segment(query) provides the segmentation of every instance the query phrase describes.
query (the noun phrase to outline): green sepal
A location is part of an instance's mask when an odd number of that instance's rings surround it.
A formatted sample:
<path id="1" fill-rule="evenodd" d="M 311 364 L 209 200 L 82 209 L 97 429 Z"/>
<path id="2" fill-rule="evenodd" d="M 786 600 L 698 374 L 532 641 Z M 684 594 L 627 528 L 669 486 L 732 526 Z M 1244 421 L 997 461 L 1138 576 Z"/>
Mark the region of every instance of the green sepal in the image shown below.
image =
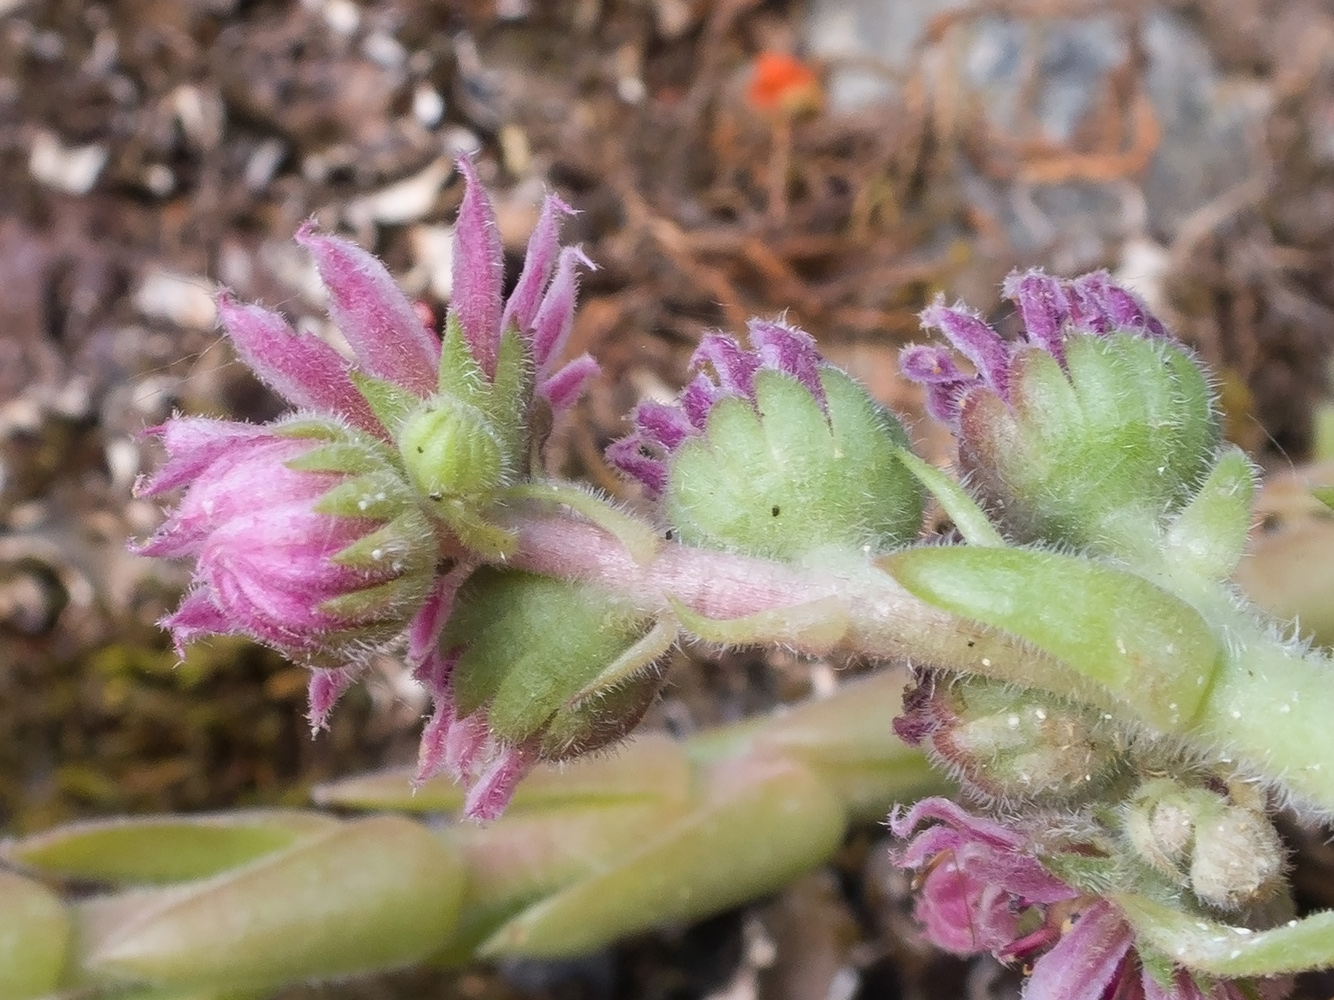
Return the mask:
<path id="1" fill-rule="evenodd" d="M 464 500 L 447 498 L 432 504 L 432 510 L 454 533 L 465 547 L 488 558 L 506 558 L 517 549 L 518 541 L 517 536 L 503 528 L 490 522 Z"/>
<path id="2" fill-rule="evenodd" d="M 970 545 L 999 547 L 1007 543 L 981 508 L 962 486 L 939 469 L 919 457 L 905 446 L 897 451 L 899 459 L 927 490 L 933 495 L 965 541 Z"/>
<path id="3" fill-rule="evenodd" d="M 410 510 L 346 546 L 331 557 L 331 561 L 339 565 L 365 570 L 407 573 L 416 568 L 434 563 L 435 539 L 424 516 L 419 512 Z"/>
<path id="4" fill-rule="evenodd" d="M 62 877 L 118 883 L 159 884 L 209 876 L 285 848 L 304 837 L 329 831 L 338 821 L 316 812 L 289 810 L 226 813 L 192 817 L 155 817 L 90 821 L 71 825 L 9 843 L 4 849 L 4 856 L 27 867 Z"/>
<path id="5" fill-rule="evenodd" d="M 286 462 L 287 467 L 295 471 L 334 473 L 358 475 L 380 468 L 379 457 L 369 453 L 362 444 L 345 441 L 335 441 L 314 448 Z"/>
<path id="6" fill-rule="evenodd" d="M 1255 484 L 1253 468 L 1244 453 L 1232 446 L 1221 454 L 1205 482 L 1189 503 L 1172 522 L 1165 538 L 1173 563 L 1210 580 L 1225 580 L 1235 569 L 1244 551 L 1250 531 Z"/>
<path id="7" fill-rule="evenodd" d="M 274 432 L 282 436 L 291 438 L 334 441 L 346 439 L 349 432 L 347 427 L 333 419 L 299 415 L 281 419 L 271 427 Z"/>
<path id="8" fill-rule="evenodd" d="M 479 405 L 488 412 L 498 435 L 504 442 L 507 453 L 516 461 L 522 453 L 527 430 L 526 410 L 532 395 L 533 381 L 530 354 L 527 342 L 520 334 L 516 326 L 512 324 L 502 336 L 498 346 L 496 373 L 489 390 Z"/>
<path id="9" fill-rule="evenodd" d="M 1322 911 L 1268 930 L 1259 931 L 1225 924 L 1195 913 L 1186 912 L 1139 894 L 1111 892 L 1110 897 L 1133 928 L 1138 939 L 1189 970 L 1223 978 L 1242 978 L 1281 975 L 1334 966 L 1334 911 Z"/>
<path id="10" fill-rule="evenodd" d="M 1074 556 L 1017 548 L 923 547 L 884 556 L 877 564 L 919 599 L 957 615 L 991 625 L 1027 641 L 1056 658 L 1154 728 L 1172 734 L 1186 731 L 1209 695 L 1223 660 L 1223 648 L 1204 619 L 1182 600 L 1133 573 Z M 1039 673 L 1025 680 L 1030 686 L 1067 694 Z"/>
<path id="11" fill-rule="evenodd" d="M 430 586 L 424 586 L 411 576 L 404 576 L 328 599 L 318 604 L 321 611 L 352 623 L 365 623 L 394 618 L 405 610 L 409 611 L 426 598 Z"/>
<path id="12" fill-rule="evenodd" d="M 421 402 L 420 398 L 412 392 L 393 382 L 371 376 L 354 368 L 348 374 L 357 390 L 366 401 L 374 415 L 391 435 L 396 432 L 404 420 Z"/>
<path id="13" fill-rule="evenodd" d="M 390 520 L 400 514 L 406 506 L 414 505 L 417 501 L 398 474 L 386 467 L 355 476 L 327 490 L 314 506 L 316 512 L 333 516 Z"/>
<path id="14" fill-rule="evenodd" d="M 447 315 L 442 337 L 441 361 L 438 376 L 437 387 L 440 394 L 454 397 L 476 405 L 481 399 L 490 383 L 471 350 L 454 311 L 450 310 Z"/>
<path id="15" fill-rule="evenodd" d="M 898 460 L 897 449 L 909 445 L 903 427 L 847 375 L 826 365 L 820 372 L 826 408 L 795 378 L 776 370 L 760 370 L 754 380 L 755 403 L 735 396 L 722 399 L 710 409 L 704 435 L 686 440 L 672 457 L 662 513 L 685 544 L 790 561 L 822 547 L 882 552 L 916 536 L 922 520 L 922 489 Z"/>

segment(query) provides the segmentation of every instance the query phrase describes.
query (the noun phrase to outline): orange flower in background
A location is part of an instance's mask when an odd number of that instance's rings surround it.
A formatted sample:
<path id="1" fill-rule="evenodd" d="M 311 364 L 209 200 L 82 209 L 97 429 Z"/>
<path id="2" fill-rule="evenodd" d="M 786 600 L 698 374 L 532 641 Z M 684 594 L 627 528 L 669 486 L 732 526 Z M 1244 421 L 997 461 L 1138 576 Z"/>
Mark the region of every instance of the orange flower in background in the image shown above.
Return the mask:
<path id="1" fill-rule="evenodd" d="M 810 66 L 791 54 L 776 52 L 763 52 L 756 57 L 746 95 L 748 103 L 755 109 L 765 112 L 778 112 L 793 115 L 818 111 L 823 103 L 823 90 L 818 76 Z"/>

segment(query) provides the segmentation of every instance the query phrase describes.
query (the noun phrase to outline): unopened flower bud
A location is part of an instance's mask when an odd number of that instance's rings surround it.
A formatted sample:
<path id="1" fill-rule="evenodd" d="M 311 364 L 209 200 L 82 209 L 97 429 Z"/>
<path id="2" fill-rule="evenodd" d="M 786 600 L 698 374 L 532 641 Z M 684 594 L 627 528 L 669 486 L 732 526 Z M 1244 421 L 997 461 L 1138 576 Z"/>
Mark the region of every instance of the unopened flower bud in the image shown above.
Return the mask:
<path id="1" fill-rule="evenodd" d="M 172 630 L 179 649 L 199 634 L 240 633 L 318 667 L 346 664 L 348 647 L 373 648 L 398 636 L 431 587 L 436 545 L 433 528 L 378 442 L 333 420 L 304 419 L 266 428 L 199 419 L 176 419 L 160 429 L 170 459 L 153 479 L 139 486 L 140 495 L 153 496 L 184 486 L 183 498 L 161 529 L 138 549 L 143 554 L 169 557 L 196 556 L 195 585 L 178 610 L 163 623 Z"/>
<path id="2" fill-rule="evenodd" d="M 476 498 L 487 501 L 504 479 L 506 460 L 502 442 L 483 414 L 474 407 L 447 397 L 437 396 L 408 417 L 396 436 L 401 457 L 410 479 L 421 495 L 431 500 Z"/>
<path id="3" fill-rule="evenodd" d="M 692 362 L 700 373 L 685 389 L 678 408 L 645 402 L 635 413 L 636 431 L 607 450 L 610 461 L 661 499 L 663 515 L 683 543 L 790 561 L 822 548 L 848 548 L 881 552 L 915 537 L 921 525 L 922 489 L 896 456 L 909 443 L 901 425 L 847 374 L 822 362 L 808 334 L 773 322 L 754 321 L 750 328 L 750 352 L 728 337 L 712 334 L 703 340 Z"/>
<path id="4" fill-rule="evenodd" d="M 1180 884 L 1185 884 L 1195 830 L 1195 816 L 1199 805 L 1194 801 L 1200 794 L 1213 795 L 1201 789 L 1188 789 L 1169 779 L 1156 779 L 1144 783 L 1136 792 L 1126 809 L 1123 824 L 1126 836 L 1134 849 L 1157 870 Z"/>
<path id="5" fill-rule="evenodd" d="M 1285 857 L 1284 849 L 1273 825 L 1262 812 L 1228 804 L 1210 815 L 1200 817 L 1197 822 L 1193 856 L 1190 869 L 1191 888 L 1202 900 L 1221 909 L 1237 909 L 1264 898 L 1279 888 Z"/>
<path id="6" fill-rule="evenodd" d="M 973 792 L 985 798 L 1050 803 L 1078 801 L 1099 790 L 1124 764 L 1121 746 L 1095 710 L 1066 702 L 1049 695 L 978 677 L 949 679 L 926 673 L 904 698 L 904 715 L 894 720 L 894 729 L 906 742 L 923 745 L 931 756 Z"/>
<path id="7" fill-rule="evenodd" d="M 441 654 L 436 669 L 422 674 L 435 700 L 435 712 L 423 736 L 418 780 L 447 769 L 471 788 L 466 811 L 475 818 L 491 818 L 502 810 L 520 777 L 538 761 L 557 761 L 595 750 L 622 738 L 640 719 L 660 687 L 661 671 L 653 663 L 675 638 L 675 627 L 657 622 L 618 597 L 589 585 L 502 569 L 481 568 L 461 588 L 439 643 Z"/>
<path id="8" fill-rule="evenodd" d="M 927 386 L 929 409 L 955 429 L 959 438 L 959 468 L 993 515 L 1019 541 L 1042 539 L 1085 545 L 1100 543 L 1126 516 L 1152 520 L 1182 509 L 1206 475 L 1220 442 L 1220 425 L 1210 386 L 1197 363 L 1129 293 L 1098 272 L 1067 282 L 1031 272 L 1010 277 L 1005 289 L 1025 320 L 1027 341 L 1009 345 L 974 313 L 938 302 L 922 314 L 923 324 L 940 329 L 977 368 L 976 376 L 963 373 L 944 349 L 925 346 L 908 347 L 900 360 L 906 375 Z"/>
<path id="9" fill-rule="evenodd" d="M 1237 803 L 1209 788 L 1186 786 L 1170 779 L 1156 779 L 1141 784 L 1126 810 L 1123 827 L 1131 847 L 1161 873 L 1168 875 L 1179 885 L 1188 886 L 1203 903 L 1225 910 L 1236 910 L 1267 897 L 1279 888 L 1285 854 L 1276 830 L 1261 810 Z"/>

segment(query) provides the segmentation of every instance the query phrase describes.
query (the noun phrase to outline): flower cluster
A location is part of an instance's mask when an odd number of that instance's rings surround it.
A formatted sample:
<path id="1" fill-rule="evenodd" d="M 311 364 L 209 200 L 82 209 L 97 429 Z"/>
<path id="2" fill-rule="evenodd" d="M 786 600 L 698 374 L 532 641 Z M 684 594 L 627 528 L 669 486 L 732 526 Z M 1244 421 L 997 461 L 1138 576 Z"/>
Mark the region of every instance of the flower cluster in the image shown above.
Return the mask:
<path id="1" fill-rule="evenodd" d="M 439 649 L 454 595 L 480 554 L 505 549 L 513 540 L 488 518 L 503 489 L 529 472 L 539 405 L 558 412 L 571 406 L 598 367 L 588 355 L 560 364 L 573 322 L 579 265 L 590 266 L 578 248 L 559 246 L 560 219 L 571 210 L 555 196 L 548 197 L 530 242 L 522 273 L 509 299 L 503 297 L 502 251 L 491 205 L 466 158 L 459 163 L 467 185 L 455 231 L 453 296 L 441 343 L 378 260 L 346 241 L 303 226 L 296 239 L 312 255 L 328 294 L 329 313 L 353 351 L 349 360 L 316 336 L 297 334 L 278 313 L 220 295 L 220 317 L 239 358 L 297 411 L 266 426 L 188 417 L 177 417 L 151 432 L 164 442 L 167 462 L 137 487 L 141 497 L 183 492 L 162 528 L 136 550 L 145 555 L 195 559 L 193 585 L 178 610 L 164 620 L 179 649 L 202 634 L 240 634 L 266 644 L 311 667 L 310 719 L 316 729 L 372 652 L 407 638 L 409 661 L 435 701 L 437 719 L 454 718 L 450 666 L 456 654 Z M 444 736 L 438 721 L 423 744 L 423 777 L 448 765 L 473 787 L 470 812 L 492 815 L 531 761 L 524 751 L 490 741 L 483 709 L 456 725 L 451 756 L 436 751 Z"/>
<path id="2" fill-rule="evenodd" d="M 928 412 L 956 431 L 959 469 L 996 521 L 1018 541 L 1048 540 L 1088 546 L 1117 532 L 1127 516 L 1148 524 L 1180 508 L 1205 476 L 1219 446 L 1220 426 L 1211 389 L 1195 360 L 1132 295 L 1101 272 L 1063 281 L 1033 271 L 1011 276 L 1003 287 L 1025 323 L 1025 338 L 1010 344 L 971 310 L 938 301 L 921 314 L 924 327 L 939 329 L 977 371 L 963 372 L 947 349 L 932 345 L 912 345 L 900 354 L 903 374 L 926 387 Z"/>
<path id="3" fill-rule="evenodd" d="M 675 406 L 643 401 L 633 413 L 634 432 L 607 448 L 608 460 L 626 475 L 640 481 L 677 537 L 687 544 L 785 560 L 795 559 L 826 548 L 878 553 L 916 537 L 922 519 L 922 490 L 897 457 L 909 444 L 901 424 L 848 375 L 823 361 L 808 333 L 780 322 L 753 320 L 749 327 L 750 350 L 723 334 L 706 334 L 691 360 L 695 373 Z"/>
<path id="4" fill-rule="evenodd" d="M 1053 875 L 1032 850 L 1031 838 L 1012 828 L 972 814 L 945 798 L 930 798 L 890 816 L 892 834 L 908 841 L 896 855 L 897 863 L 918 873 L 916 915 L 931 943 L 960 956 L 986 952 L 1029 971 L 1023 1000 L 1242 1000 L 1256 995 L 1275 999 L 1284 995 L 1288 984 L 1284 979 L 1203 982 L 1161 956 L 1144 952 L 1129 925 L 1109 901 L 1082 892 Z"/>

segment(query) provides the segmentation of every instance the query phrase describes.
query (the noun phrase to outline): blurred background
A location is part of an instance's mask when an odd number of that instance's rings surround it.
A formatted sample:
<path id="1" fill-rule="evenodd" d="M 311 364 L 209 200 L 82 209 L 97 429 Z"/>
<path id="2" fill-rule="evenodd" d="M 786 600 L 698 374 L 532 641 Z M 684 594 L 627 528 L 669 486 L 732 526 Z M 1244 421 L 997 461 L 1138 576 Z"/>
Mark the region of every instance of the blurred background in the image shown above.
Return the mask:
<path id="1" fill-rule="evenodd" d="M 783 313 L 912 423 L 927 455 L 944 461 L 949 440 L 920 420 L 920 395 L 897 376 L 896 348 L 919 334 L 916 312 L 941 289 L 1015 328 L 998 286 L 1008 270 L 1037 264 L 1064 274 L 1105 267 L 1138 291 L 1216 370 L 1229 434 L 1271 472 L 1334 454 L 1324 415 L 1334 296 L 1334 3 L 1313 0 L 1090 3 L 1073 0 L 383 0 L 0 0 L 0 833 L 27 833 L 83 816 L 303 802 L 312 783 L 413 757 L 424 700 L 390 660 L 342 703 L 329 733 L 311 741 L 304 716 L 306 672 L 247 644 L 214 640 L 179 662 L 154 622 L 178 600 L 185 569 L 129 556 L 125 540 L 150 533 L 161 514 L 130 491 L 156 458 L 139 433 L 177 411 L 264 421 L 281 405 L 231 356 L 217 329 L 212 295 L 223 284 L 327 335 L 317 276 L 290 236 L 310 216 L 377 251 L 436 324 L 450 296 L 450 224 L 462 193 L 453 158 L 471 152 L 494 197 L 511 265 L 518 260 L 547 188 L 581 211 L 565 231 L 594 261 L 570 350 L 598 355 L 605 375 L 554 439 L 557 470 L 635 502 L 599 457 L 637 399 L 671 396 L 701 333 Z M 852 840 L 839 864 L 769 902 L 567 966 L 533 965 L 358 985 L 359 995 L 820 997 L 801 970 L 857 967 L 844 996 L 1007 995 L 1019 980 L 987 964 L 946 963 L 897 939 L 907 907 L 870 829 Z M 679 734 L 762 711 L 838 682 L 830 666 L 744 652 L 703 658 L 683 652 L 649 725 Z M 1264 537 L 1316 553 L 1329 513 L 1298 494 L 1266 511 Z M 1334 883 L 1322 876 L 1316 843 L 1305 893 L 1334 904 Z"/>

